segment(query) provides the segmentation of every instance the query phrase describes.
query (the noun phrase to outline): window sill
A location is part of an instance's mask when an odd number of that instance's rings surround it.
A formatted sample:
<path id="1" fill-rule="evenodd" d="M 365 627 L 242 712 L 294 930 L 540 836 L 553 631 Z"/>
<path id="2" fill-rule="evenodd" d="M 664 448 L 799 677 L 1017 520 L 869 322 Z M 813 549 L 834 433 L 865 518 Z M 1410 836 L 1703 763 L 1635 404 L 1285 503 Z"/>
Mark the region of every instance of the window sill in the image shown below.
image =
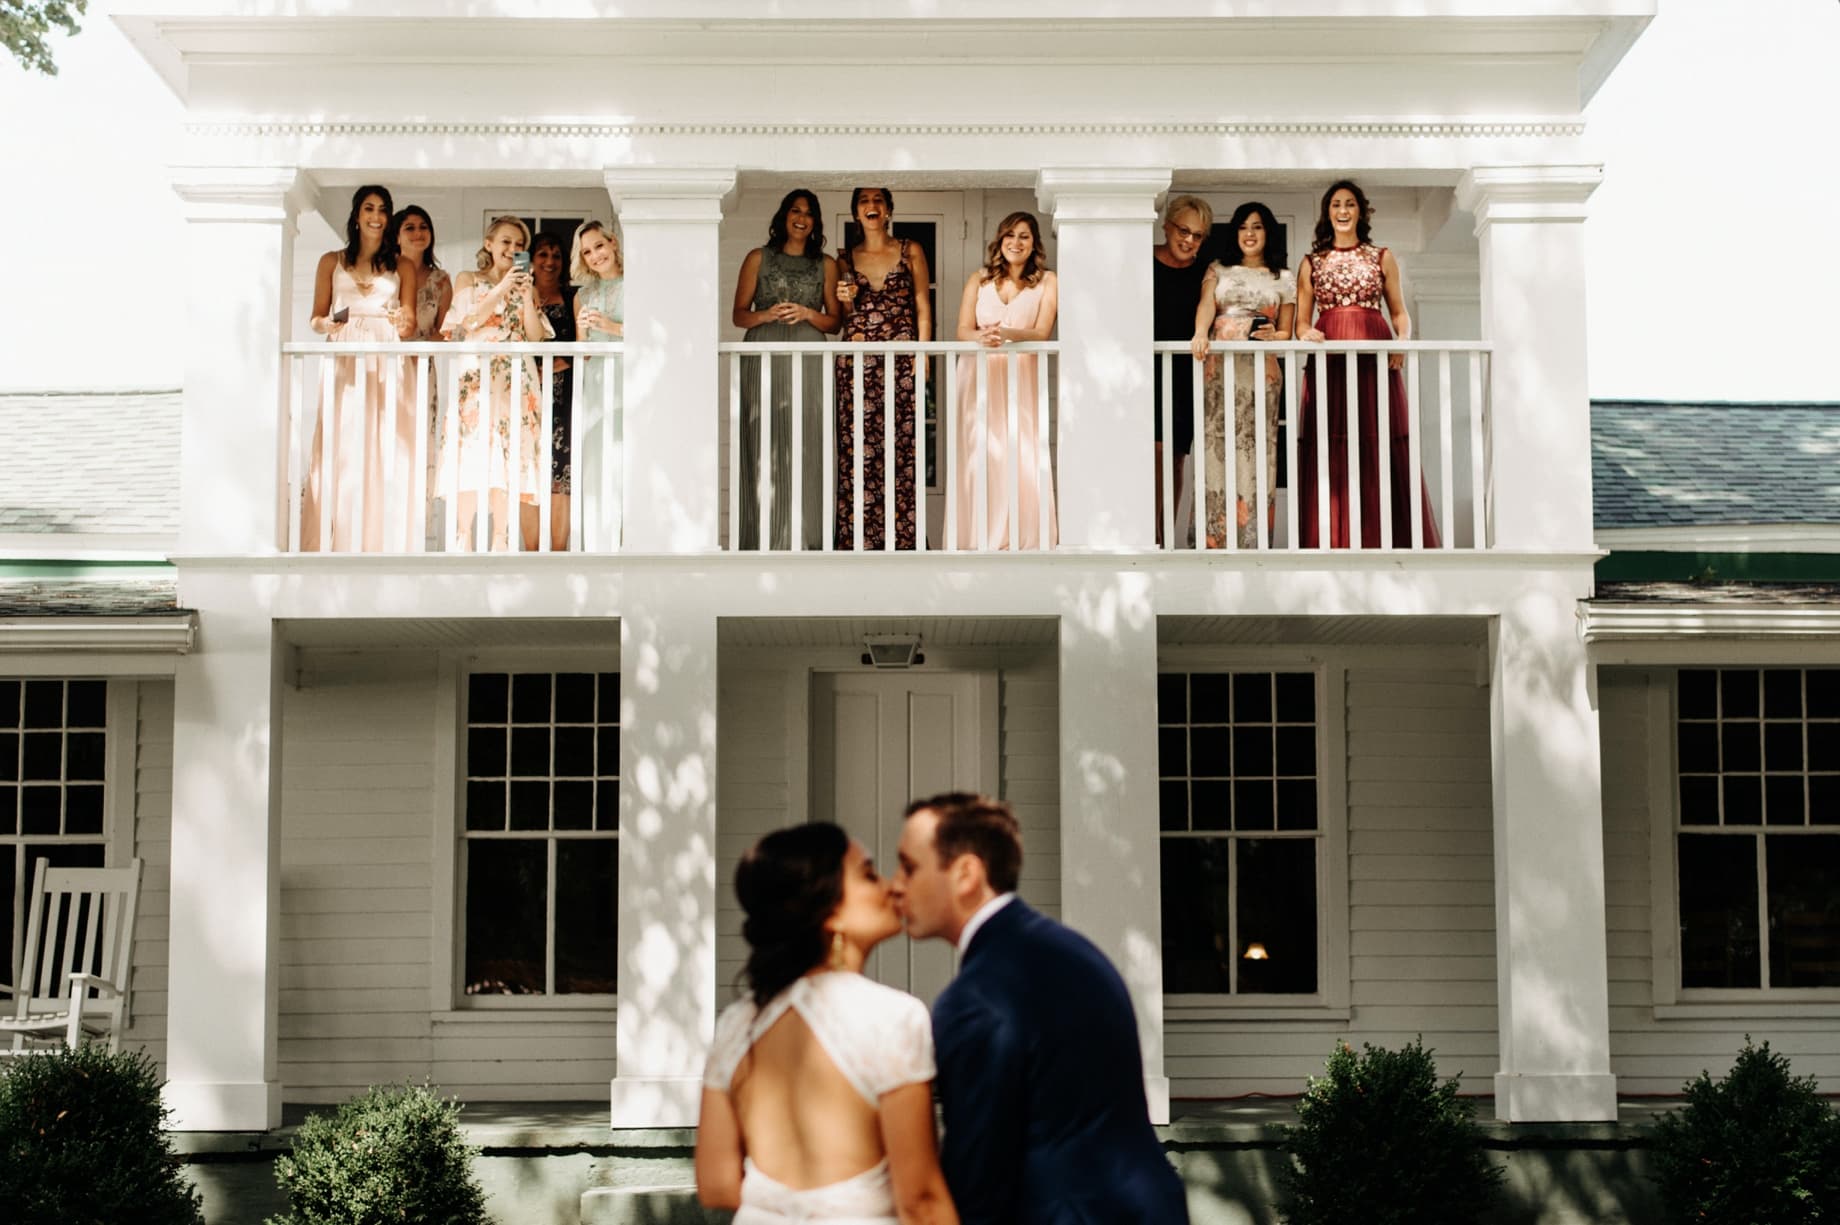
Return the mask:
<path id="1" fill-rule="evenodd" d="M 609 1004 L 598 1001 L 575 1005 L 548 1003 L 540 1007 L 500 1007 L 482 1006 L 432 1011 L 430 1020 L 435 1024 L 485 1023 L 490 1024 L 597 1023 L 614 1024 L 618 1010 Z"/>
<path id="2" fill-rule="evenodd" d="M 1266 1001 L 1242 1003 L 1227 1002 L 1215 999 L 1187 997 L 1164 997 L 1164 1018 L 1166 1024 L 1194 1022 L 1347 1021 L 1352 1017 L 1352 1010 L 1349 1006 L 1304 1002 L 1279 1004 Z"/>
<path id="3" fill-rule="evenodd" d="M 1716 1000 L 1690 1001 L 1654 1006 L 1654 1016 L 1659 1020 L 1731 1019 L 1758 1020 L 1787 1020 L 1806 1019 L 1830 1021 L 1840 1018 L 1840 994 L 1827 999 L 1775 999 L 1764 997 L 1742 1000 Z"/>

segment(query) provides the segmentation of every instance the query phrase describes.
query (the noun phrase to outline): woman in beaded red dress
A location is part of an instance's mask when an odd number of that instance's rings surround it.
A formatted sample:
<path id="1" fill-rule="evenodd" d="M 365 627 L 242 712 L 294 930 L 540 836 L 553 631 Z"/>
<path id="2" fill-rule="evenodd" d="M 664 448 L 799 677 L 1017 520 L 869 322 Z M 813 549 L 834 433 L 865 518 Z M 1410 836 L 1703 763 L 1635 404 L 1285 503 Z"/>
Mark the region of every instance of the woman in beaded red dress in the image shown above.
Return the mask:
<path id="1" fill-rule="evenodd" d="M 857 187 L 852 194 L 851 209 L 857 243 L 846 238 L 836 293 L 843 316 L 844 342 L 930 341 L 931 337 L 930 275 L 924 250 L 919 244 L 896 239 L 891 232 L 893 194 L 885 188 Z M 863 485 L 862 548 L 912 550 L 916 547 L 916 388 L 913 356 L 897 356 L 889 372 L 885 358 L 870 356 L 863 360 Z M 836 458 L 837 463 L 835 541 L 837 549 L 855 549 L 854 357 L 835 358 Z M 894 439 L 892 456 L 887 453 L 886 381 L 894 379 Z M 894 523 L 886 522 L 887 465 L 893 464 Z"/>
<path id="2" fill-rule="evenodd" d="M 1302 340 L 1382 341 L 1411 339 L 1411 321 L 1402 301 L 1400 269 L 1391 252 L 1370 242 L 1371 208 L 1359 185 L 1345 180 L 1333 184 L 1323 197 L 1313 247 L 1297 273 L 1297 312 Z M 1309 361 L 1303 383 L 1296 488 L 1301 547 L 1351 548 L 1349 469 L 1349 421 L 1345 356 L 1327 357 L 1325 400 L 1328 429 L 1329 519 L 1326 542 L 1318 520 L 1318 449 L 1315 361 Z M 1413 504 L 1421 506 L 1423 545 L 1430 549 L 1440 544 L 1429 496 L 1412 480 L 1403 354 L 1392 354 L 1387 360 L 1391 526 L 1393 547 L 1410 547 Z M 1379 369 L 1376 356 L 1358 356 L 1357 364 L 1360 530 L 1359 548 L 1382 546 L 1378 421 Z"/>

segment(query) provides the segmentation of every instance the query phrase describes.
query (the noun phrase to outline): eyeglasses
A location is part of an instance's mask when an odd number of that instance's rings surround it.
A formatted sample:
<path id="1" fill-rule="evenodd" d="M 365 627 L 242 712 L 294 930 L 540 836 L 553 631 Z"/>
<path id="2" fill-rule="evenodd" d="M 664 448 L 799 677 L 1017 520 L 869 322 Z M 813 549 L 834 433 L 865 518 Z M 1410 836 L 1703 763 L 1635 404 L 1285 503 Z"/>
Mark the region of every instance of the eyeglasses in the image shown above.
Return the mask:
<path id="1" fill-rule="evenodd" d="M 1200 242 L 1207 237 L 1207 231 L 1195 231 L 1174 222 L 1169 222 L 1165 225 L 1173 237 L 1179 237 L 1189 241 Z"/>

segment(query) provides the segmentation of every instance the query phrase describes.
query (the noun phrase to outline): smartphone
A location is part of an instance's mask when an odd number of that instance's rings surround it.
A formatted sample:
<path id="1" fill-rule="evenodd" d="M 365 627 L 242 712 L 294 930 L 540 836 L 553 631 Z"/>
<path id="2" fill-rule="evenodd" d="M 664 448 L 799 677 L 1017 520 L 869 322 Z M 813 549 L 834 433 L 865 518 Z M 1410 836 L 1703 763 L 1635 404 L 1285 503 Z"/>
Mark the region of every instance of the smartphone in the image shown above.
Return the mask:
<path id="1" fill-rule="evenodd" d="M 349 318 L 349 307 L 340 309 L 331 315 L 331 322 L 341 325 L 347 322 Z"/>
<path id="2" fill-rule="evenodd" d="M 513 259 L 513 272 L 528 274 L 531 267 L 531 257 L 527 251 L 521 251 L 514 254 Z"/>
<path id="3" fill-rule="evenodd" d="M 1252 316 L 1248 330 L 1248 337 L 1265 327 L 1271 326 L 1273 321 L 1270 317 L 1260 314 Z"/>

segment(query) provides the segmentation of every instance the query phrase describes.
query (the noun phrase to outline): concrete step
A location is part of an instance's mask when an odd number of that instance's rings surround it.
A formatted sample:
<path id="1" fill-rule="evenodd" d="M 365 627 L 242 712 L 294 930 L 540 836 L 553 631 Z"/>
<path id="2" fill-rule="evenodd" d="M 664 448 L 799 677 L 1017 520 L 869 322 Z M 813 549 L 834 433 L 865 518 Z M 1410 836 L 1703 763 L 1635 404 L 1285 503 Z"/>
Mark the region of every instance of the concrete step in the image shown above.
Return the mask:
<path id="1" fill-rule="evenodd" d="M 579 1225 L 725 1225 L 733 1219 L 733 1212 L 703 1209 L 696 1201 L 694 1190 L 689 1184 L 640 1187 L 596 1187 L 583 1193 L 580 1200 Z"/>

